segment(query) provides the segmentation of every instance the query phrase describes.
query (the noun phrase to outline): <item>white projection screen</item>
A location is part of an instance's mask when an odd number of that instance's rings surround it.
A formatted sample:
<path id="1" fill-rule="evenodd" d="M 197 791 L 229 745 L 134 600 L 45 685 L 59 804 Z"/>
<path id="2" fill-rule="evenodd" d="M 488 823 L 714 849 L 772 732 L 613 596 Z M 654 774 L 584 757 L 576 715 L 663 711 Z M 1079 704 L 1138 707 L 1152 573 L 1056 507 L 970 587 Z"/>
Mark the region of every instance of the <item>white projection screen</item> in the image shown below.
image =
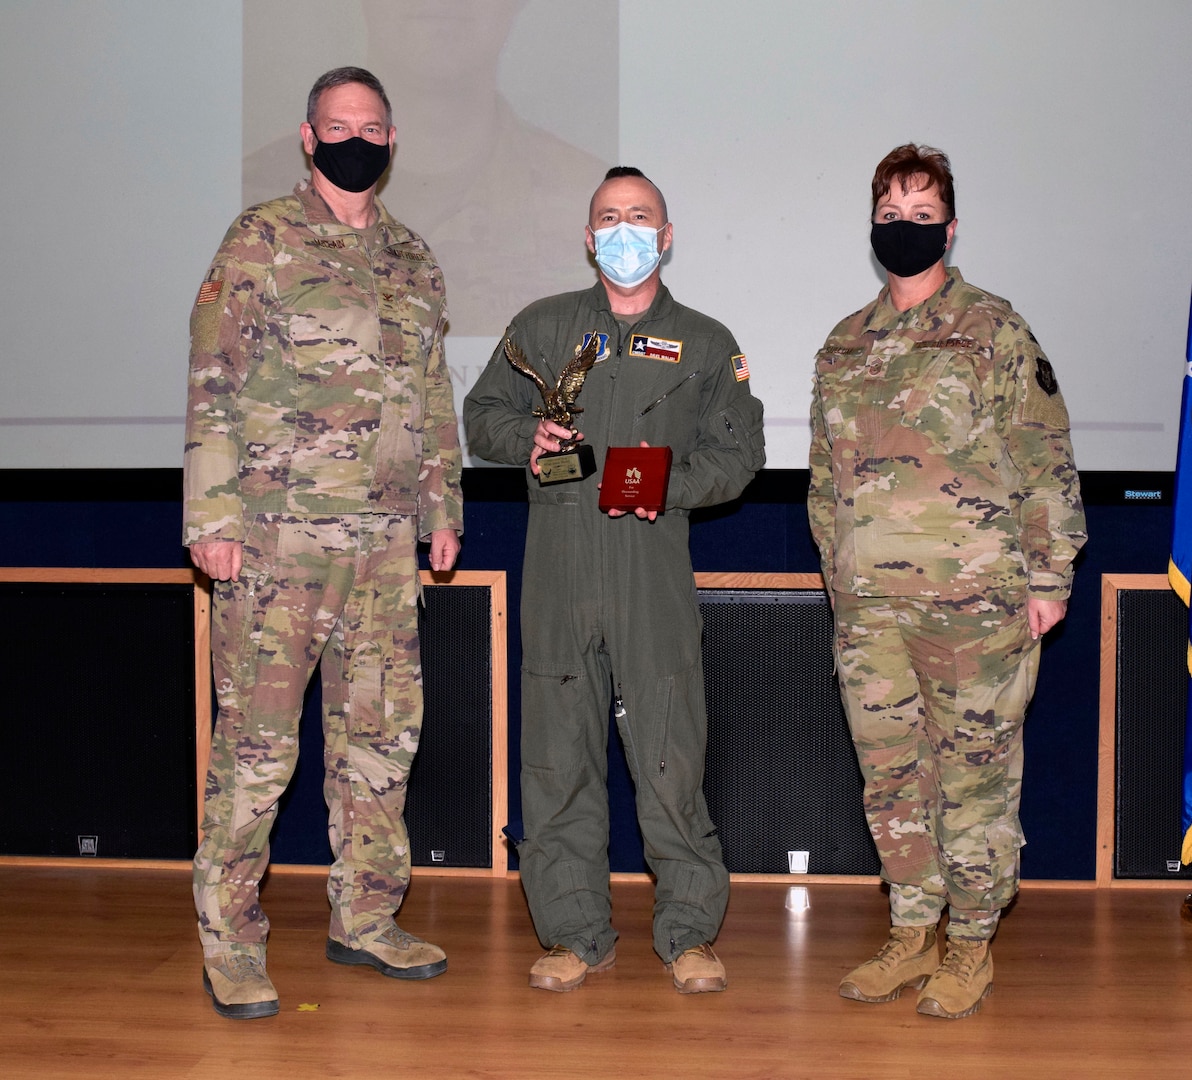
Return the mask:
<path id="1" fill-rule="evenodd" d="M 246 203 L 287 192 L 306 169 L 297 136 L 310 83 L 328 67 L 360 63 L 379 74 L 394 104 L 399 153 L 381 194 L 390 211 L 429 240 L 445 270 L 452 318 L 447 353 L 460 402 L 514 313 L 529 300 L 595 280 L 582 240 L 589 196 L 610 163 L 640 166 L 665 192 L 675 233 L 663 276 L 678 299 L 727 323 L 748 356 L 754 390 L 765 402 L 770 468 L 805 468 L 813 353 L 836 321 L 873 298 L 882 282 L 868 245 L 868 185 L 875 164 L 892 146 L 915 140 L 945 149 L 955 166 L 959 230 L 950 258 L 972 282 L 1009 299 L 1027 319 L 1054 364 L 1071 413 L 1077 461 L 1082 470 L 1170 470 L 1174 464 L 1192 276 L 1192 8 L 1186 0 L 737 0 L 212 0 L 197 6 L 140 0 L 18 0 L 0 5 L 0 86 L 6 108 L 3 314 L 0 468 L 171 467 L 181 463 L 188 308 L 225 228 Z"/>

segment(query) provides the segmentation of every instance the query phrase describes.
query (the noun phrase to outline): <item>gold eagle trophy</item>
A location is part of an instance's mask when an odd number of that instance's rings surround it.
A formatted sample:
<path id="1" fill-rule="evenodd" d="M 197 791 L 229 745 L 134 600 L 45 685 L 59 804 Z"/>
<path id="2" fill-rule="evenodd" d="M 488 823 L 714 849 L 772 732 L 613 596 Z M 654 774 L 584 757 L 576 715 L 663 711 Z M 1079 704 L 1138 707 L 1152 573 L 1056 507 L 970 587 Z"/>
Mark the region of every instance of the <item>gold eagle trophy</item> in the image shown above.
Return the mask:
<path id="1" fill-rule="evenodd" d="M 533 416 L 554 422 L 570 429 L 574 415 L 584 410 L 575 404 L 588 372 L 595 362 L 600 350 L 600 335 L 593 330 L 585 347 L 563 367 L 553 389 L 528 361 L 523 351 L 507 337 L 504 345 L 505 354 L 510 364 L 537 384 L 544 403 L 532 411 Z M 569 439 L 562 440 L 558 451 L 544 453 L 538 458 L 539 484 L 550 484 L 586 478 L 596 472 L 593 448 L 578 442 L 578 432 Z"/>

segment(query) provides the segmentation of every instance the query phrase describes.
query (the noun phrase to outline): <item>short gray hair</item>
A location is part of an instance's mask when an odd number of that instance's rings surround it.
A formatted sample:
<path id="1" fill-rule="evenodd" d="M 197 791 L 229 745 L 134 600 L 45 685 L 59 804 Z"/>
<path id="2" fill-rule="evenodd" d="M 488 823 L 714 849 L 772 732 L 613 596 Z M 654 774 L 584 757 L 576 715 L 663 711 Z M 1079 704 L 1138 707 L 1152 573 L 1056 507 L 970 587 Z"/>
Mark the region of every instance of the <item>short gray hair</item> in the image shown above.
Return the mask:
<path id="1" fill-rule="evenodd" d="M 313 127 L 319 100 L 324 91 L 338 86 L 356 83 L 371 89 L 379 96 L 385 111 L 385 123 L 387 128 L 392 126 L 392 109 L 382 84 L 371 72 L 359 67 L 346 66 L 330 70 L 317 79 L 308 96 L 306 119 Z"/>

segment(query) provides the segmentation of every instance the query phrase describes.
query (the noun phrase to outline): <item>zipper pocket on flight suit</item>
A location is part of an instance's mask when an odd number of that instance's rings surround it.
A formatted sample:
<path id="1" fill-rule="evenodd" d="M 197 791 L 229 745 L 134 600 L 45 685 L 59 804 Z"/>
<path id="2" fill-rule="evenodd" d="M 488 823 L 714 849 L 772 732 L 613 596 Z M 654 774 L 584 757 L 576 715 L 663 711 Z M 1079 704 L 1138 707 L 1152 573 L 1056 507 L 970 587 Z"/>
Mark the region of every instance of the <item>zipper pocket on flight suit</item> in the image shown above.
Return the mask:
<path id="1" fill-rule="evenodd" d="M 670 395 L 686 384 L 687 382 L 701 374 L 700 370 L 696 369 L 677 384 L 643 409 L 639 414 L 639 419 L 645 416 Z"/>

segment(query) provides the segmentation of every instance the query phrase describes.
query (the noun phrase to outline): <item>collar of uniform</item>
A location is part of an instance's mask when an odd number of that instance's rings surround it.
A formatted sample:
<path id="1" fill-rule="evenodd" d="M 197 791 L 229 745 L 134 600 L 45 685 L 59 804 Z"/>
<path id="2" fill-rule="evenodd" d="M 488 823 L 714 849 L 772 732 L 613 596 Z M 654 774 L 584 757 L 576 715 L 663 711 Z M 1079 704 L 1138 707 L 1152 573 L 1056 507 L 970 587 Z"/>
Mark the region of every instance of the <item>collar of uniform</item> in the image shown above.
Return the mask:
<path id="1" fill-rule="evenodd" d="M 864 330 L 870 332 L 897 327 L 904 329 L 913 329 L 925 322 L 929 322 L 935 310 L 944 304 L 957 285 L 964 285 L 964 280 L 958 267 L 950 266 L 945 268 L 946 278 L 939 290 L 915 307 L 901 312 L 891 304 L 889 299 L 890 293 L 888 285 L 883 287 L 864 323 Z"/>
<path id="2" fill-rule="evenodd" d="M 674 304 L 673 298 L 665 285 L 659 282 L 658 289 L 649 308 L 634 321 L 634 325 L 666 314 Z M 602 281 L 598 280 L 592 288 L 589 294 L 596 310 L 609 313 L 613 318 L 620 318 L 613 314 L 606 289 Z"/>
<path id="3" fill-rule="evenodd" d="M 342 223 L 334 215 L 325 201 L 313 187 L 307 178 L 295 185 L 294 194 L 300 202 L 307 225 L 320 236 L 359 235 L 360 231 Z M 374 198 L 374 205 L 378 214 L 378 224 L 384 226 L 388 232 L 387 244 L 399 244 L 406 243 L 413 239 L 413 233 L 391 216 L 379 199 Z"/>

